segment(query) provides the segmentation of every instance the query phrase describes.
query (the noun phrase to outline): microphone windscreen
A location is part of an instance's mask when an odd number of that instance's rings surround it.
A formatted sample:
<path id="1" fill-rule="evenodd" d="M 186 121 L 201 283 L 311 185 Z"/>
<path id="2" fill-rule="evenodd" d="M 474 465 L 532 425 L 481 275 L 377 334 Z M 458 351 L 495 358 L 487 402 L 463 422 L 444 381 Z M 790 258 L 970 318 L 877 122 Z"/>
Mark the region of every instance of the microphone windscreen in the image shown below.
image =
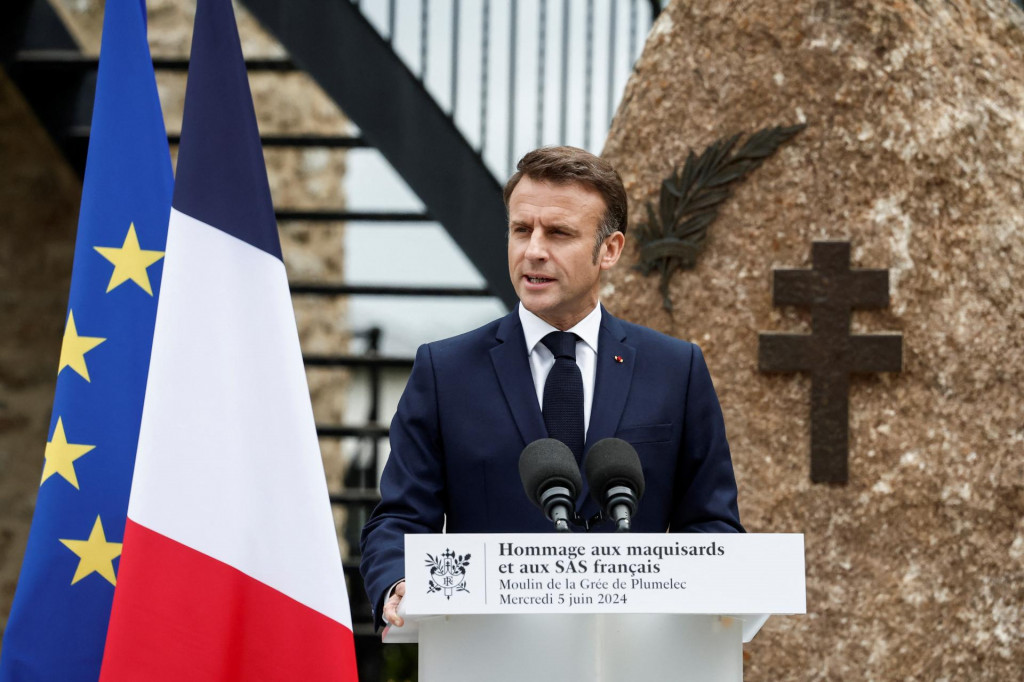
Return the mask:
<path id="1" fill-rule="evenodd" d="M 575 498 L 582 488 L 582 477 L 576 460 L 570 448 L 556 439 L 547 438 L 537 440 L 531 443 L 522 451 L 519 462 L 519 471 L 526 494 L 534 504 L 540 506 L 540 493 L 556 484 L 568 488 L 571 496 Z"/>
<path id="2" fill-rule="evenodd" d="M 623 440 L 615 438 L 606 438 L 594 444 L 586 456 L 584 466 L 592 495 L 596 497 L 604 495 L 611 486 L 626 485 L 635 491 L 638 499 L 642 497 L 645 487 L 644 475 L 638 455 L 632 445 Z"/>

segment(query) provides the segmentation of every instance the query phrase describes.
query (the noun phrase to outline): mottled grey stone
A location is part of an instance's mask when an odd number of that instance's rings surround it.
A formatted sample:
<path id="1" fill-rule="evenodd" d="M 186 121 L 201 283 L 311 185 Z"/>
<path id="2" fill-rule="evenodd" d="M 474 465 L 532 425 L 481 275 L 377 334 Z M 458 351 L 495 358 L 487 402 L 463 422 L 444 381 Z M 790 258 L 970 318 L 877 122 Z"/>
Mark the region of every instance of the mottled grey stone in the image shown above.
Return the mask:
<path id="1" fill-rule="evenodd" d="M 633 245 L 604 288 L 603 299 L 613 312 L 702 345 L 724 408 L 738 478 L 742 518 L 751 532 L 804 532 L 807 546 L 808 615 L 773 619 L 745 651 L 748 680 L 1001 680 L 1018 678 L 1024 663 L 1024 283 L 1024 12 L 1002 0 L 693 1 L 672 3 L 655 24 L 618 112 L 604 153 L 621 171 L 629 193 L 633 224 L 644 218 L 643 203 L 656 198 L 660 182 L 691 148 L 699 151 L 717 138 L 736 132 L 806 122 L 808 127 L 740 185 L 709 232 L 708 246 L 695 269 L 675 275 L 670 288 L 675 315 L 663 311 L 656 276 L 645 278 L 628 267 L 637 261 Z M 809 481 L 809 376 L 758 372 L 757 334 L 761 331 L 809 333 L 809 311 L 771 305 L 771 270 L 809 267 L 814 240 L 850 240 L 853 268 L 889 268 L 891 304 L 887 310 L 854 312 L 852 333 L 902 333 L 904 372 L 854 377 L 851 381 L 849 483 L 845 486 L 814 485 Z"/>

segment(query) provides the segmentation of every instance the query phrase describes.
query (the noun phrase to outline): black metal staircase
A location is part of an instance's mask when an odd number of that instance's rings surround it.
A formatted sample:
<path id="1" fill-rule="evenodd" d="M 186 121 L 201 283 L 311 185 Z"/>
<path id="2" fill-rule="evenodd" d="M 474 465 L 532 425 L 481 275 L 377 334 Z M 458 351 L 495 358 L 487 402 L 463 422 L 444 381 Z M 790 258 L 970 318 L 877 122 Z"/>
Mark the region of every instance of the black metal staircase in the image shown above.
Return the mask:
<path id="1" fill-rule="evenodd" d="M 419 80 L 353 4 L 345 1 L 325 3 L 321 0 L 246 0 L 246 6 L 281 42 L 292 56 L 327 92 L 429 208 L 430 214 L 441 223 L 486 279 L 489 291 L 511 306 L 516 296 L 508 280 L 503 231 L 486 227 L 501 226 L 505 220 L 500 184 Z"/>

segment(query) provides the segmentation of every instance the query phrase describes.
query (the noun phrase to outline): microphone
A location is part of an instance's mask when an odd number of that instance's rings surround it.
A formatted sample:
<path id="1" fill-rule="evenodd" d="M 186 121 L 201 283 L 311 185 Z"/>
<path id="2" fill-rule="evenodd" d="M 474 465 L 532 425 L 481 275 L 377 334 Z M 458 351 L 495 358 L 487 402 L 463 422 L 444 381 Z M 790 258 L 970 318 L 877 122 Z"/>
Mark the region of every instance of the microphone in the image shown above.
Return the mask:
<path id="1" fill-rule="evenodd" d="M 563 443 L 555 439 L 547 438 L 537 440 L 531 443 L 522 451 L 519 462 L 519 470 L 524 489 L 529 499 L 542 510 L 546 517 L 554 523 L 556 532 L 570 532 L 569 523 L 574 516 L 575 502 L 578 494 L 582 487 L 582 477 L 572 451 Z"/>
<path id="2" fill-rule="evenodd" d="M 613 520 L 616 526 L 616 532 L 629 532 L 631 528 L 631 518 L 636 512 L 638 503 L 644 492 L 645 485 L 643 472 L 639 458 L 633 446 L 623 440 L 615 438 L 606 438 L 594 444 L 588 453 L 584 464 L 592 498 L 604 511 L 605 517 Z"/>

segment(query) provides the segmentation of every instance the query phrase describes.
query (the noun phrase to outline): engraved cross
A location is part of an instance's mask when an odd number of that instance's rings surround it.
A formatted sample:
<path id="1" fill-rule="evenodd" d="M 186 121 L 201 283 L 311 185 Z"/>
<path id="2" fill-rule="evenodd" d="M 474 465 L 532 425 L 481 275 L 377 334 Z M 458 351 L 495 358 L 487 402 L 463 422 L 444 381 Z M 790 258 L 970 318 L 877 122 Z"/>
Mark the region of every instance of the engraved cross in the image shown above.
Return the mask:
<path id="1" fill-rule="evenodd" d="M 850 335 L 850 321 L 852 309 L 881 309 L 889 306 L 888 269 L 850 270 L 850 242 L 814 242 L 812 249 L 813 270 L 774 270 L 773 306 L 792 305 L 811 307 L 812 333 L 808 335 L 773 333 L 760 333 L 759 338 L 759 369 L 765 372 L 811 372 L 811 479 L 815 482 L 845 483 L 848 479 L 848 448 L 849 378 L 851 373 L 898 372 L 902 370 L 902 334 Z"/>

